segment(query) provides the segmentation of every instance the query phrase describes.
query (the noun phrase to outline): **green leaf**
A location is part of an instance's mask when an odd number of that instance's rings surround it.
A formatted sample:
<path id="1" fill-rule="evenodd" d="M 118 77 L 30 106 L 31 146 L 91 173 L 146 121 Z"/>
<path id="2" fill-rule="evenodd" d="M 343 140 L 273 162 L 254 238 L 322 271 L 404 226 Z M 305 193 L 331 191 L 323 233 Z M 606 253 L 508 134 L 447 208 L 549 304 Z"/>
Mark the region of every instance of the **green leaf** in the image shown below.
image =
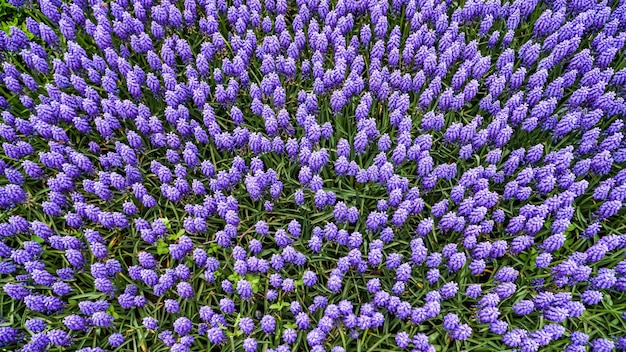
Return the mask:
<path id="1" fill-rule="evenodd" d="M 252 285 L 257 284 L 259 284 L 260 280 L 260 278 L 261 277 L 250 274 L 247 274 L 246 276 L 246 280 L 250 282 Z"/>
<path id="2" fill-rule="evenodd" d="M 31 239 L 36 242 L 39 243 L 44 243 L 45 241 L 44 239 L 38 236 L 34 235 L 30 237 L 32 238 Z"/>
<path id="3" fill-rule="evenodd" d="M 110 315 L 117 319 L 118 317 L 119 319 L 119 315 L 116 313 L 114 305 L 109 305 L 107 311 L 109 314 Z"/>
<path id="4" fill-rule="evenodd" d="M 227 277 L 228 280 L 235 283 L 236 284 L 242 278 L 239 274 L 233 273 Z"/>
<path id="5" fill-rule="evenodd" d="M 167 243 L 166 243 L 161 239 L 159 239 L 157 245 L 157 253 L 160 255 L 168 254 L 169 252 L 169 247 Z"/>
<path id="6" fill-rule="evenodd" d="M 260 277 L 251 274 L 247 274 L 246 276 L 246 280 L 249 282 L 250 282 L 252 289 L 254 293 L 257 293 L 259 290 Z"/>
<path id="7" fill-rule="evenodd" d="M 609 307 L 611 307 L 613 306 L 613 302 L 611 298 L 611 295 L 607 294 L 603 294 L 603 300 L 605 304 Z"/>
<path id="8" fill-rule="evenodd" d="M 220 248 L 220 246 L 216 243 L 212 243 L 209 245 L 208 252 L 210 254 L 214 254 L 218 252 Z"/>
<path id="9" fill-rule="evenodd" d="M 281 302 L 277 303 L 271 304 L 269 308 L 273 310 L 281 310 L 285 308 L 290 306 L 290 304 L 286 302 Z"/>
<path id="10" fill-rule="evenodd" d="M 180 229 L 176 234 L 173 234 L 167 237 L 168 240 L 174 241 L 178 240 L 184 233 L 185 231 L 184 229 Z"/>

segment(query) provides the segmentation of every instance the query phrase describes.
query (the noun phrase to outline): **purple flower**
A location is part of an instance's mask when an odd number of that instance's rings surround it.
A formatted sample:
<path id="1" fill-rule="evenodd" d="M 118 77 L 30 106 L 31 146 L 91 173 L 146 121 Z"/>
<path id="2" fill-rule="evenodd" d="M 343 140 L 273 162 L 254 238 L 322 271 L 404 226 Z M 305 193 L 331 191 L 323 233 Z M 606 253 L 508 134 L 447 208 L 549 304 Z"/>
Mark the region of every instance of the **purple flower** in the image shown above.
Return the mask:
<path id="1" fill-rule="evenodd" d="M 442 298 L 447 299 L 452 297 L 456 295 L 458 291 L 458 284 L 455 282 L 447 282 L 440 290 L 440 292 L 442 296 Z"/>
<path id="2" fill-rule="evenodd" d="M 472 331 L 470 326 L 466 324 L 460 324 L 459 326 L 450 333 L 450 337 L 455 340 L 461 340 L 461 341 L 469 339 L 470 336 L 471 338 Z"/>
<path id="3" fill-rule="evenodd" d="M 274 332 L 276 325 L 275 319 L 271 316 L 269 315 L 265 315 L 261 320 L 260 324 L 262 329 L 266 334 L 270 334 L 274 333 Z"/>
<path id="4" fill-rule="evenodd" d="M 66 327 L 71 330 L 82 330 L 86 328 L 87 326 L 87 321 L 83 318 L 77 315 L 69 315 L 63 319 L 63 322 Z"/>
<path id="5" fill-rule="evenodd" d="M 180 297 L 184 299 L 189 299 L 193 298 L 194 294 L 194 291 L 190 284 L 186 282 L 181 282 L 177 284 L 177 292 Z"/>
<path id="6" fill-rule="evenodd" d="M 243 347 L 245 352 L 253 352 L 257 350 L 257 341 L 253 338 L 246 338 L 243 343 Z"/>
<path id="7" fill-rule="evenodd" d="M 208 338 L 211 343 L 215 344 L 219 344 L 223 343 L 226 339 L 226 336 L 225 331 L 218 327 L 215 327 L 208 330 Z"/>

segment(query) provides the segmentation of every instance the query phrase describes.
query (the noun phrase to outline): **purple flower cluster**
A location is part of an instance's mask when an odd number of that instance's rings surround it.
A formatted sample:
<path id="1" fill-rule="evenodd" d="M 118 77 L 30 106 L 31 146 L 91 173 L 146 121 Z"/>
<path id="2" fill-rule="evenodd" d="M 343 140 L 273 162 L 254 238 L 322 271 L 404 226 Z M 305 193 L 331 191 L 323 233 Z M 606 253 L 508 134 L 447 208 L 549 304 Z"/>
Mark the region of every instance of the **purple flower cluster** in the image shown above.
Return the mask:
<path id="1" fill-rule="evenodd" d="M 303 350 L 340 352 L 370 345 L 372 336 L 386 336 L 375 347 L 427 352 L 461 346 L 469 350 L 482 338 L 506 348 L 532 352 L 541 348 L 603 351 L 626 350 L 626 339 L 610 320 L 586 312 L 603 303 L 622 307 L 626 281 L 626 235 L 621 234 L 626 196 L 626 124 L 626 70 L 621 63 L 626 43 L 626 1 L 562 1 L 320 0 L 70 0 L 8 1 L 18 23 L 0 32 L 0 209 L 0 273 L 7 312 L 0 325 L 0 347 L 18 351 L 131 349 L 147 343 L 177 352 L 238 347 L 246 352 Z M 592 323 L 595 331 L 576 331 Z"/>

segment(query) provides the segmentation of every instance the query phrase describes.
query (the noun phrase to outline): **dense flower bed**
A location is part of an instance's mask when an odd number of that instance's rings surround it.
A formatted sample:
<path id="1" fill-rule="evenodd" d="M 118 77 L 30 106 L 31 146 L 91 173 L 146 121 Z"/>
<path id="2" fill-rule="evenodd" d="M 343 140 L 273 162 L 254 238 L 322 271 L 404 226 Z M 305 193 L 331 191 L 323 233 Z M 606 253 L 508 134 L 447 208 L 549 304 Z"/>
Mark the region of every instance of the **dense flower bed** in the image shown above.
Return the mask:
<path id="1" fill-rule="evenodd" d="M 623 208 L 626 197 L 625 93 L 626 1 L 557 0 L 467 1 L 413 0 L 111 0 L 11 0 L 1 6 L 0 153 L 0 348 L 18 351 L 75 350 L 86 351 L 373 351 L 522 350 L 608 351 L 626 348 L 626 225 Z"/>

